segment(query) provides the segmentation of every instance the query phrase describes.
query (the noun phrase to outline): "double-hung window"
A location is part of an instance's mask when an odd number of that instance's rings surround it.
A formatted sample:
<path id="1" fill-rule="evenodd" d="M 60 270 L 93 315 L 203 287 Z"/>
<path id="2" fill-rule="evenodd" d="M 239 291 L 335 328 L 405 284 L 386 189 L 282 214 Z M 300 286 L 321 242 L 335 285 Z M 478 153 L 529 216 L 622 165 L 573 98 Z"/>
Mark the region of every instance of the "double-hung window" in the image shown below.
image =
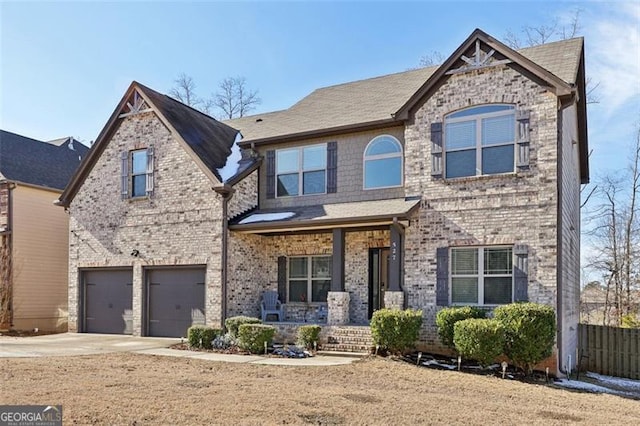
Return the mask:
<path id="1" fill-rule="evenodd" d="M 306 256 L 302 257 L 289 257 L 288 294 L 288 302 L 326 302 L 328 292 L 331 286 L 331 256 Z"/>
<path id="2" fill-rule="evenodd" d="M 482 247 L 478 248 L 451 248 L 451 303 L 469 305 L 494 305 L 510 303 L 513 301 L 513 247 Z"/>
<path id="3" fill-rule="evenodd" d="M 469 176 L 495 174 L 513 172 L 515 166 L 514 157 L 516 138 L 516 126 L 515 107 L 511 105 L 492 104 L 469 108 L 449 114 L 445 118 L 445 172 L 447 178 L 455 178 Z"/>
<path id="4" fill-rule="evenodd" d="M 123 199 L 130 198 L 134 198 L 147 197 L 153 195 L 154 185 L 154 151 L 152 147 L 148 148 L 122 152 L 121 157 L 121 195 Z"/>
<path id="5" fill-rule="evenodd" d="M 383 135 L 375 138 L 367 145 L 364 155 L 364 189 L 369 189 L 401 186 L 403 177 L 403 167 L 402 146 L 396 138 L 388 135 Z"/>
<path id="6" fill-rule="evenodd" d="M 317 194 L 322 194 L 326 192 L 327 144 L 316 145 L 299 148 L 282 149 L 276 151 L 276 184 L 278 197 Z"/>

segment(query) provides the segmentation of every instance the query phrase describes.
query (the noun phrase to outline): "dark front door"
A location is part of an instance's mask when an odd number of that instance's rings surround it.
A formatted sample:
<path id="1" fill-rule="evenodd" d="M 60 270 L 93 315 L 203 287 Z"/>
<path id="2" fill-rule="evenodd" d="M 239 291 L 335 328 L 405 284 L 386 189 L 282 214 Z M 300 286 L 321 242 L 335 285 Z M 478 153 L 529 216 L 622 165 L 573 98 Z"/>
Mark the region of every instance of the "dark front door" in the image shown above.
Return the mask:
<path id="1" fill-rule="evenodd" d="M 384 294 L 388 287 L 389 277 L 389 248 L 376 248 L 369 251 L 369 295 L 368 314 L 369 320 L 372 316 L 373 312 L 384 307 Z"/>

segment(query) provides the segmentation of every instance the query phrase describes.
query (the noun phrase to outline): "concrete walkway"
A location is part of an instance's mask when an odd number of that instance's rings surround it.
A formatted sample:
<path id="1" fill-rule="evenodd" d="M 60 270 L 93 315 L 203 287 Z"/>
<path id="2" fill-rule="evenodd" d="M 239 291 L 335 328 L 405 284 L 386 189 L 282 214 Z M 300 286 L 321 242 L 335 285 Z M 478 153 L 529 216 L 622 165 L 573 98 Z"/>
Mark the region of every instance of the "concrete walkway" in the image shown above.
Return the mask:
<path id="1" fill-rule="evenodd" d="M 169 346 L 180 343 L 180 339 L 170 338 L 141 337 L 118 335 L 72 333 L 59 334 L 29 337 L 18 337 L 0 336 L 0 358 L 68 356 L 91 355 L 119 352 L 130 352 L 148 355 L 167 356 L 233 363 L 246 363 L 270 365 L 309 366 L 325 366 L 351 364 L 357 358 L 334 356 L 319 356 L 298 359 L 292 358 L 270 358 L 254 355 L 238 355 L 170 349 Z"/>

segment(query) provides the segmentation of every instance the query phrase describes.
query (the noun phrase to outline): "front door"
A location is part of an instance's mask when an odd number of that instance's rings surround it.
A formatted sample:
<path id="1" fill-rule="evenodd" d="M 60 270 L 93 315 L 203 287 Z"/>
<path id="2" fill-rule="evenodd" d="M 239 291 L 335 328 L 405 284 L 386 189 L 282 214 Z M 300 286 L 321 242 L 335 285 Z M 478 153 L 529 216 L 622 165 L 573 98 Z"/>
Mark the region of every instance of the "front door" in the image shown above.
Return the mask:
<path id="1" fill-rule="evenodd" d="M 369 250 L 369 295 L 368 314 L 369 320 L 372 316 L 373 312 L 384 307 L 384 294 L 388 287 L 389 275 L 389 248 L 375 248 Z"/>

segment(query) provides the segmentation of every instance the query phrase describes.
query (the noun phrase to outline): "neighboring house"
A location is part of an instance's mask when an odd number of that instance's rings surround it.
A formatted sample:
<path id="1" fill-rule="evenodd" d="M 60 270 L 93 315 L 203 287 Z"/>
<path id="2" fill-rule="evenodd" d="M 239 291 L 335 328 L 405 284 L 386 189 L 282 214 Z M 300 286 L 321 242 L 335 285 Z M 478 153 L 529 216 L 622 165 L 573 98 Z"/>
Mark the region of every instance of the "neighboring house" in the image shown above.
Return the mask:
<path id="1" fill-rule="evenodd" d="M 88 151 L 87 147 L 70 137 L 44 142 L 0 130 L 0 329 L 27 330 L 37 328 L 43 331 L 67 331 L 68 277 L 68 215 L 52 203 L 59 197 L 81 160 Z"/>
<path id="2" fill-rule="evenodd" d="M 332 326 L 366 324 L 375 310 L 382 307 L 421 308 L 424 318 L 422 345 L 439 347 L 434 315 L 443 306 L 468 304 L 489 307 L 525 299 L 554 306 L 558 314 L 557 369 L 574 368 L 579 314 L 579 186 L 589 180 L 587 148 L 583 39 L 573 39 L 515 51 L 477 29 L 441 66 L 420 69 L 319 89 L 288 109 L 219 123 L 211 118 L 134 82 L 123 98 L 82 166 L 59 200 L 71 213 L 70 294 L 70 328 L 78 331 L 129 332 L 145 335 L 182 335 L 190 323 L 204 322 L 217 326 L 226 317 L 241 314 L 259 316 L 262 292 L 276 289 L 285 307 L 281 331 L 298 322 L 320 322 Z M 119 310 L 99 306 L 101 297 L 117 287 Z M 243 137 L 235 143 L 237 129 Z"/>

